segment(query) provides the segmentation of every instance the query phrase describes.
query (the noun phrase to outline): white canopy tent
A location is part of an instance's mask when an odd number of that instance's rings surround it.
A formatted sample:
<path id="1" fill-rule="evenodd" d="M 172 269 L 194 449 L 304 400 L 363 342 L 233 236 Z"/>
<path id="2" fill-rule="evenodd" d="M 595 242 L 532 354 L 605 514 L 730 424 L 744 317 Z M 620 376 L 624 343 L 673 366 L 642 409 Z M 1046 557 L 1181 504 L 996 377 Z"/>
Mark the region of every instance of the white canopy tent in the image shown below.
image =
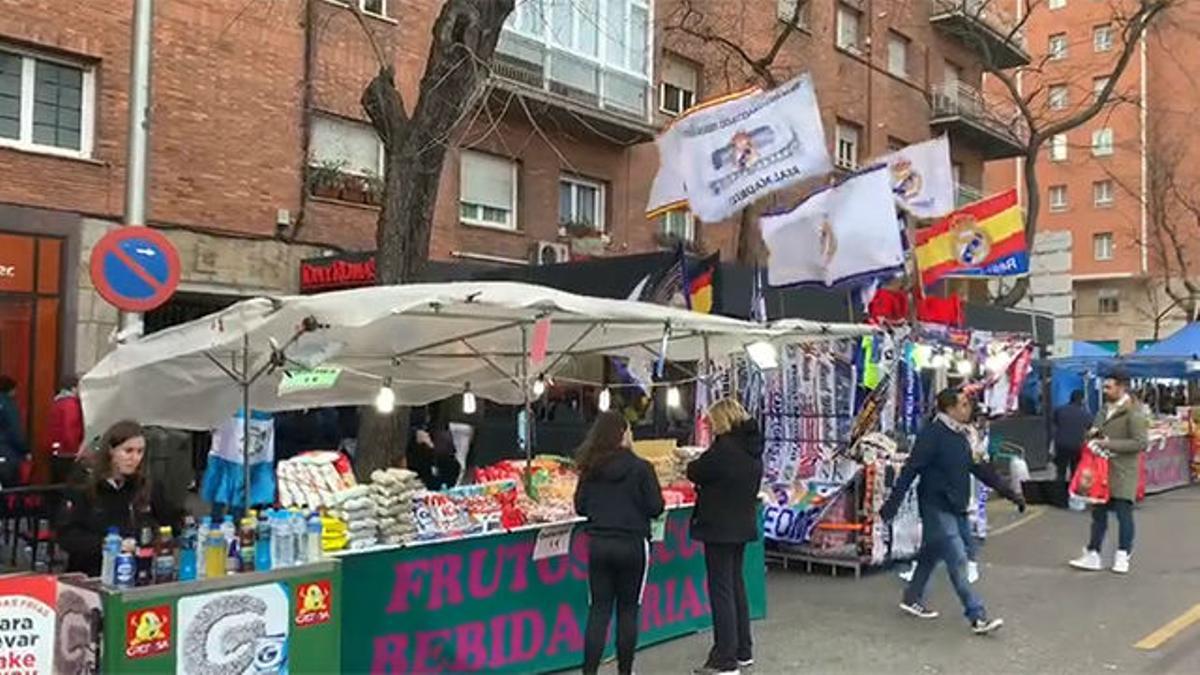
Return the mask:
<path id="1" fill-rule="evenodd" d="M 389 383 L 400 405 L 419 405 L 456 395 L 469 386 L 474 394 L 509 405 L 524 402 L 532 381 L 542 374 L 551 375 L 573 356 L 658 354 L 665 343 L 670 361 L 701 361 L 738 352 L 753 342 L 769 341 L 778 345 L 865 335 L 871 327 L 796 321 L 769 326 L 638 302 L 580 296 L 539 286 L 505 282 L 462 282 L 373 287 L 317 295 L 250 299 L 215 314 L 118 347 L 82 378 L 81 392 L 88 428 L 95 432 L 124 417 L 149 424 L 199 430 L 215 428 L 248 402 L 254 410 L 280 411 L 319 406 L 371 404 L 384 384 Z M 319 365 L 343 369 L 332 388 L 281 395 L 278 390 L 283 372 Z M 551 321 L 546 359 L 541 370 L 526 370 L 535 322 L 545 317 Z"/>

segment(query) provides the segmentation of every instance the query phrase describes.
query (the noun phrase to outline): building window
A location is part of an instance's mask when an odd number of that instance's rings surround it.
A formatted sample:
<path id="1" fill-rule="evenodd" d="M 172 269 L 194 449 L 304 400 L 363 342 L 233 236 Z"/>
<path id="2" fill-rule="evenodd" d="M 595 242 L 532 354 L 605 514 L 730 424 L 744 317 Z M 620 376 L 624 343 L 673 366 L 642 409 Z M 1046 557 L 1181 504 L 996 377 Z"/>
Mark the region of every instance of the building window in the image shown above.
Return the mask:
<path id="1" fill-rule="evenodd" d="M 1114 182 L 1111 180 L 1101 180 L 1093 183 L 1094 206 L 1099 207 L 1109 207 L 1113 205 L 1114 201 Z"/>
<path id="2" fill-rule="evenodd" d="M 836 47 L 856 54 L 860 54 L 860 32 L 861 12 L 845 5 L 839 4 L 837 8 L 836 29 Z"/>
<path id="3" fill-rule="evenodd" d="M 1056 10 L 1065 8 L 1067 4 L 1067 0 L 1048 0 L 1048 8 L 1052 10 Z"/>
<path id="4" fill-rule="evenodd" d="M 1060 111 L 1067 108 L 1069 100 L 1068 91 L 1068 86 L 1059 84 L 1061 85 L 1052 85 L 1049 89 L 1048 100 L 1050 110 Z"/>
<path id="5" fill-rule="evenodd" d="M 505 158 L 477 152 L 464 150 L 461 154 L 460 167 L 460 220 L 466 224 L 512 230 L 517 230 L 517 164 Z"/>
<path id="6" fill-rule="evenodd" d="M 699 75 L 697 67 L 667 53 L 663 59 L 660 70 L 661 76 L 659 91 L 659 108 L 661 112 L 673 116 L 678 115 L 694 105 L 698 87 Z"/>
<path id="7" fill-rule="evenodd" d="M 373 127 L 364 123 L 319 114 L 312 117 L 309 156 L 309 166 L 327 168 L 341 173 L 365 176 L 381 176 L 383 172 L 384 149 Z"/>
<path id="8" fill-rule="evenodd" d="M 1098 310 L 1100 314 L 1112 315 L 1120 313 L 1119 290 L 1115 289 L 1100 289 L 1098 292 Z"/>
<path id="9" fill-rule="evenodd" d="M 794 25 L 798 28 L 806 29 L 809 25 L 809 15 L 812 2 L 807 0 L 800 7 L 799 15 L 795 12 L 800 0 L 777 0 L 777 15 L 780 21 L 787 23 L 792 23 L 795 18 Z"/>
<path id="10" fill-rule="evenodd" d="M 910 42 L 907 38 L 897 33 L 889 32 L 888 39 L 888 69 L 889 73 L 898 77 L 905 78 L 908 76 L 908 58 Z"/>
<path id="11" fill-rule="evenodd" d="M 1108 84 L 1110 78 L 1106 76 L 1093 78 L 1093 93 L 1095 98 L 1099 99 L 1104 89 Z"/>
<path id="12" fill-rule="evenodd" d="M 604 185 L 598 182 L 572 177 L 561 177 L 559 183 L 559 226 L 564 227 L 572 226 L 597 232 L 605 232 L 604 216 Z"/>
<path id="13" fill-rule="evenodd" d="M 1092 152 L 1093 156 L 1109 156 L 1113 154 L 1114 150 L 1114 136 L 1112 128 L 1105 128 L 1093 131 L 1092 144 Z"/>
<path id="14" fill-rule="evenodd" d="M 1095 52 L 1105 52 L 1110 51 L 1113 47 L 1113 29 L 1111 25 L 1106 24 L 1094 27 L 1093 32 L 1093 46 Z"/>
<path id="15" fill-rule="evenodd" d="M 1097 233 L 1093 237 L 1093 248 L 1094 260 L 1099 261 L 1109 261 L 1113 260 L 1114 254 L 1114 242 L 1113 233 Z"/>
<path id="16" fill-rule="evenodd" d="M 1068 153 L 1067 136 L 1064 134 L 1056 134 L 1051 139 L 1049 152 L 1051 161 L 1062 162 L 1068 160 Z"/>
<path id="17" fill-rule="evenodd" d="M 1068 205 L 1067 196 L 1067 185 L 1055 185 L 1049 187 L 1049 207 L 1052 212 L 1058 212 L 1065 211 Z"/>
<path id="18" fill-rule="evenodd" d="M 0 51 L 0 144 L 29 150 L 76 157 L 89 157 L 92 152 L 94 119 L 94 73 L 92 69 L 81 65 L 2 47 Z"/>
<path id="19" fill-rule="evenodd" d="M 854 170 L 858 167 L 859 155 L 859 146 L 860 130 L 856 125 L 838 121 L 837 125 L 835 142 L 836 150 L 836 164 L 839 169 Z"/>
<path id="20" fill-rule="evenodd" d="M 688 209 L 675 209 L 667 212 L 658 217 L 660 232 L 664 241 L 676 240 L 690 243 L 695 241 L 695 220 L 693 214 Z"/>
<path id="21" fill-rule="evenodd" d="M 1068 53 L 1068 48 L 1067 35 L 1064 33 L 1059 33 L 1049 36 L 1049 45 L 1048 52 L 1050 60 L 1061 60 L 1066 58 Z"/>

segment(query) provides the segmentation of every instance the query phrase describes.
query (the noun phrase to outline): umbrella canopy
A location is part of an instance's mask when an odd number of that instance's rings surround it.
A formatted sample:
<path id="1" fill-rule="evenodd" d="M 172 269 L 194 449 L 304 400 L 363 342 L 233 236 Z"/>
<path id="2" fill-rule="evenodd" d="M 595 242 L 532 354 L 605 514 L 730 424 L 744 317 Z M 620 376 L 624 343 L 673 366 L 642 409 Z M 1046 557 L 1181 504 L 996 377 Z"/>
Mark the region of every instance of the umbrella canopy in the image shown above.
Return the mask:
<path id="1" fill-rule="evenodd" d="M 212 315 L 118 347 L 82 378 L 81 395 L 88 426 L 95 430 L 121 418 L 186 429 L 213 429 L 242 406 L 242 382 L 260 374 L 248 387 L 252 409 L 278 412 L 309 407 L 369 404 L 387 382 L 401 405 L 420 405 L 452 396 L 469 387 L 474 394 L 502 403 L 521 403 L 533 378 L 554 372 L 572 357 L 590 355 L 658 357 L 665 338 L 669 360 L 692 361 L 739 352 L 749 344 L 765 340 L 780 344 L 858 336 L 874 331 L 865 326 L 794 321 L 766 327 L 734 319 L 644 303 L 581 296 L 533 285 L 504 282 L 464 282 L 371 287 L 317 295 L 249 299 Z M 340 368 L 336 383 L 327 389 L 280 394 L 279 387 L 283 373 L 317 365 Z M 524 373 L 537 322 L 544 318 L 551 322 L 544 364 Z"/>
<path id="2" fill-rule="evenodd" d="M 1200 360 L 1200 322 L 1188 324 L 1165 339 L 1136 351 L 1132 356 L 1139 357 L 1164 358 L 1174 358 L 1184 360 Z"/>

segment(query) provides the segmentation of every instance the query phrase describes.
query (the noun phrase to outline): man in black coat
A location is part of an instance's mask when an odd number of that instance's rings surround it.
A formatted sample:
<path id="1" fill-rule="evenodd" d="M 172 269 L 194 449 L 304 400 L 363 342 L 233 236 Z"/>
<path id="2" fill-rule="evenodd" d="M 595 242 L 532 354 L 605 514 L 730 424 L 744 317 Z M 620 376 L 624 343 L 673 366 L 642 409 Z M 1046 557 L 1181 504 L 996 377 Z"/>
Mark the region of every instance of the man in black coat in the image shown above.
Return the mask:
<path id="1" fill-rule="evenodd" d="M 1003 626 L 1003 620 L 996 618 L 989 619 L 982 601 L 974 592 L 966 577 L 966 545 L 960 532 L 965 531 L 972 474 L 986 484 L 1014 501 L 1024 510 L 1023 499 L 1000 481 L 996 475 L 974 462 L 966 428 L 974 407 L 969 397 L 956 389 L 946 389 L 937 396 L 937 416 L 918 433 L 914 448 L 880 513 L 885 522 L 893 520 L 912 483 L 919 476 L 918 501 L 922 524 L 922 545 L 918 554 L 916 571 L 905 591 L 901 609 L 914 616 L 925 619 L 937 618 L 938 613 L 927 608 L 924 603 L 930 575 L 939 562 L 945 562 L 952 583 L 964 607 L 966 616 L 976 634 L 987 634 Z"/>
<path id="2" fill-rule="evenodd" d="M 1053 412 L 1054 434 L 1054 462 L 1057 468 L 1058 481 L 1070 481 L 1081 456 L 1081 449 L 1088 431 L 1092 426 L 1094 417 L 1084 406 L 1084 392 L 1076 389 L 1072 394 L 1069 403 L 1058 408 Z"/>

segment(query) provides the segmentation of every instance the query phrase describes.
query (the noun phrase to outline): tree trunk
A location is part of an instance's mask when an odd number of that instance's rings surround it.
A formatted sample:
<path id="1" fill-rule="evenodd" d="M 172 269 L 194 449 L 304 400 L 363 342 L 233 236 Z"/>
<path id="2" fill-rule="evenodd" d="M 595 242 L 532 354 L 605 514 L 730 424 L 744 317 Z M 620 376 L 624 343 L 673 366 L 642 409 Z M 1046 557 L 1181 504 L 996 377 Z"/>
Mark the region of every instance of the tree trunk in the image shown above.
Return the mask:
<path id="1" fill-rule="evenodd" d="M 1042 143 L 1032 141 L 1023 159 L 1023 168 L 1026 206 L 1025 219 L 1025 227 L 1026 245 L 1031 257 L 1037 231 L 1040 202 L 1040 191 L 1037 173 L 1037 164 L 1039 153 Z M 1018 279 L 1012 288 L 996 300 L 996 304 L 1002 307 L 1010 308 L 1015 306 L 1024 298 L 1028 291 L 1030 282 L 1028 275 Z"/>

